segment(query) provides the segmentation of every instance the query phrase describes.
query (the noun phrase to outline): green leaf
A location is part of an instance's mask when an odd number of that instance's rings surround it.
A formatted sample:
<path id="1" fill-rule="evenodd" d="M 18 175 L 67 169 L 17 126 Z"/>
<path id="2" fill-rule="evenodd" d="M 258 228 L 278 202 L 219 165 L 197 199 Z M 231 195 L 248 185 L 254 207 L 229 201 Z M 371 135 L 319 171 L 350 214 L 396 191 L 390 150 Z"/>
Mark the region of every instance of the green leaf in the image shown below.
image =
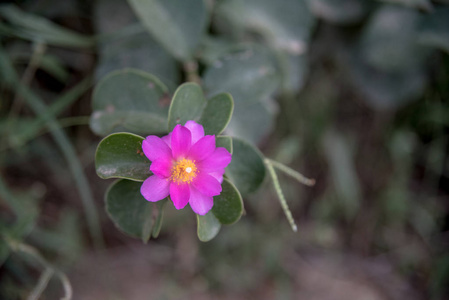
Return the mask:
<path id="1" fill-rule="evenodd" d="M 188 120 L 196 120 L 196 121 L 200 118 L 206 103 L 201 87 L 195 83 L 190 82 L 181 85 L 175 92 L 170 107 L 168 117 L 168 121 L 169 131 L 172 131 L 174 127 L 178 124 L 184 125 Z"/>
<path id="2" fill-rule="evenodd" d="M 226 179 L 224 179 L 222 185 L 222 191 L 219 196 L 214 196 L 214 205 L 212 211 L 215 216 L 221 224 L 231 224 L 237 222 L 240 218 L 243 212 L 243 202 L 241 196 L 239 192 L 233 184 Z"/>
<path id="3" fill-rule="evenodd" d="M 379 70 L 389 72 L 401 72 L 415 70 L 425 64 L 429 54 L 429 49 L 417 43 L 417 26 L 421 17 L 420 13 L 415 10 L 402 8 L 397 6 L 389 5 L 384 5 L 372 16 L 362 35 L 360 42 L 360 49 L 363 59 L 373 67 Z"/>
<path id="4" fill-rule="evenodd" d="M 155 238 L 157 238 L 160 232 L 162 224 L 163 218 L 164 207 L 168 200 L 168 198 L 164 198 L 166 199 L 161 200 L 156 203 L 157 209 L 157 216 L 153 226 L 152 232 L 152 236 Z"/>
<path id="5" fill-rule="evenodd" d="M 449 7 L 438 6 L 430 13 L 425 15 L 421 20 L 418 31 L 418 40 L 420 44 L 429 46 L 436 47 L 449 53 L 449 36 L 448 32 L 449 24 Z"/>
<path id="6" fill-rule="evenodd" d="M 355 54 L 351 55 L 350 51 L 347 60 L 346 65 L 351 73 L 349 77 L 352 78 L 355 87 L 361 92 L 363 100 L 376 109 L 395 109 L 421 97 L 425 89 L 427 80 L 425 71 L 421 69 L 411 70 L 400 72 L 384 72 L 372 67 L 359 58 Z"/>
<path id="7" fill-rule="evenodd" d="M 141 183 L 122 179 L 117 181 L 112 184 L 106 193 L 105 199 L 106 203 L 106 211 L 118 229 L 132 237 L 141 238 L 145 243 L 151 235 L 152 223 L 152 210 L 153 204 L 144 199 L 140 192 Z"/>
<path id="8" fill-rule="evenodd" d="M 309 10 L 305 0 L 256 0 L 234 1 L 218 1 L 216 12 L 218 18 L 223 18 L 222 22 L 217 22 L 219 27 L 223 23 L 223 31 L 229 31 L 229 26 L 233 32 L 252 34 L 257 33 L 277 49 L 281 49 L 291 53 L 301 54 L 305 52 L 312 29 L 315 23 L 314 17 Z"/>
<path id="9" fill-rule="evenodd" d="M 171 89 L 178 85 L 180 81 L 180 75 L 178 63 L 171 54 L 170 54 L 153 39 L 142 25 L 137 20 L 133 11 L 126 1 L 120 0 L 100 0 L 94 2 L 96 32 L 101 34 L 98 46 L 98 62 L 95 73 L 96 78 L 100 79 L 108 73 L 115 70 L 126 68 L 136 68 L 153 74 L 159 78 Z"/>
<path id="10" fill-rule="evenodd" d="M 215 237 L 218 233 L 221 227 L 221 225 L 217 218 L 214 215 L 212 211 L 209 211 L 206 215 L 202 216 L 201 215 L 197 215 L 197 233 L 198 237 L 202 242 L 206 242 L 209 241 Z"/>
<path id="11" fill-rule="evenodd" d="M 150 169 L 150 161 L 146 157 L 142 151 L 142 142 L 145 138 L 129 133 L 117 133 L 108 136 L 101 141 L 97 148 L 95 158 L 95 164 L 97 175 L 103 179 L 114 178 L 122 178 L 137 181 L 143 181 L 151 175 Z"/>
<path id="12" fill-rule="evenodd" d="M 371 4 L 369 0 L 308 0 L 309 7 L 315 16 L 329 22 L 339 24 L 349 24 L 360 21 L 368 12 Z"/>
<path id="13" fill-rule="evenodd" d="M 274 118 L 275 113 L 273 108 L 267 106 L 261 102 L 270 98 L 280 85 L 280 74 L 276 60 L 272 54 L 265 48 L 255 47 L 246 47 L 224 56 L 206 69 L 203 80 L 204 86 L 209 95 L 213 96 L 223 92 L 228 92 L 232 95 L 235 107 L 233 116 L 228 127 L 232 135 L 244 138 L 254 142 L 258 142 L 255 137 L 260 138 L 267 134 L 270 127 L 264 126 L 265 124 L 269 124 Z M 258 110 L 265 110 L 266 113 L 255 128 L 251 124 L 255 121 L 250 118 L 257 118 L 257 113 L 252 111 L 251 106 L 259 106 Z M 240 114 L 244 109 L 245 113 Z"/>
<path id="14" fill-rule="evenodd" d="M 223 93 L 215 96 L 207 101 L 206 107 L 205 107 L 199 120 L 199 123 L 203 125 L 205 130 L 205 135 L 220 135 L 227 126 L 231 119 L 233 112 L 234 105 L 233 100 L 231 95 L 227 93 Z"/>
<path id="15" fill-rule="evenodd" d="M 50 21 L 46 18 L 27 13 L 12 5 L 5 5 L 0 7 L 0 15 L 10 23 L 13 25 L 11 27 L 1 24 L 0 32 L 29 40 L 57 46 L 75 47 L 88 48 L 94 46 L 94 39 L 64 28 Z"/>
<path id="16" fill-rule="evenodd" d="M 164 133 L 167 131 L 166 124 L 166 119 L 169 103 L 169 99 L 167 94 L 168 90 L 155 76 L 138 70 L 130 69 L 113 72 L 99 82 L 95 89 L 93 95 L 92 106 L 94 112 L 91 117 L 90 124 L 91 128 L 96 134 L 104 136 L 113 132 L 126 131 L 144 135 L 151 134 Z"/>
<path id="17" fill-rule="evenodd" d="M 216 139 L 216 147 L 223 147 L 227 149 L 231 154 L 233 153 L 232 138 L 228 136 L 217 136 Z"/>
<path id="18" fill-rule="evenodd" d="M 204 32 L 206 25 L 207 13 L 203 0 L 128 0 L 135 13 L 146 28 L 161 45 L 176 58 L 182 61 L 190 60 Z"/>
<path id="19" fill-rule="evenodd" d="M 6 241 L 4 236 L 2 235 L 0 235 L 0 266 L 2 266 L 4 262 L 8 257 L 10 252 L 9 247 Z M 0 230 L 2 229 L 1 227 Z"/>
<path id="20" fill-rule="evenodd" d="M 226 169 L 226 174 L 228 177 L 235 185 L 243 197 L 253 192 L 259 188 L 265 177 L 266 170 L 263 161 L 263 156 L 257 148 L 245 141 L 237 138 L 233 138 L 233 151 L 232 160 Z"/>

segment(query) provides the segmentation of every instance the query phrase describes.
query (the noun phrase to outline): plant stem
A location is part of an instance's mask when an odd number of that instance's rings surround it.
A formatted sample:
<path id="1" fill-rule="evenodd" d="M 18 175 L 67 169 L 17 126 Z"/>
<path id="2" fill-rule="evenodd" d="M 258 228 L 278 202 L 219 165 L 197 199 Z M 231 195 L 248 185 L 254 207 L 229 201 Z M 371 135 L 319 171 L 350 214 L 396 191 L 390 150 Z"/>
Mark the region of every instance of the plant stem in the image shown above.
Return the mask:
<path id="1" fill-rule="evenodd" d="M 273 184 L 282 208 L 293 231 L 297 233 L 297 225 L 296 225 L 289 208 L 282 190 L 276 173 L 273 167 L 272 161 L 268 159 L 265 159 L 264 161 L 271 177 L 273 182 Z"/>
<path id="2" fill-rule="evenodd" d="M 298 172 L 278 162 L 269 159 L 265 159 L 267 160 L 276 168 L 281 171 L 295 179 L 300 183 L 301 183 L 308 186 L 313 186 L 315 183 L 315 179 L 311 179 L 306 177 Z"/>

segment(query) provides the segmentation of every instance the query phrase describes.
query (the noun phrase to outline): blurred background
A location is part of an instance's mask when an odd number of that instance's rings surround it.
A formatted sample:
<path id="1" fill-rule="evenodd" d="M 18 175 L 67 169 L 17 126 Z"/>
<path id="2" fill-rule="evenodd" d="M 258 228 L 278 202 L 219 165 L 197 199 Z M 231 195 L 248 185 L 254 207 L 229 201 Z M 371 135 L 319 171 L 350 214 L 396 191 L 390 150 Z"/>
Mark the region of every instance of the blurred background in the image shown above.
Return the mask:
<path id="1" fill-rule="evenodd" d="M 389 299 L 449 299 L 449 2 L 445 0 L 277 0 L 193 0 L 147 1 L 168 15 L 173 24 L 198 24 L 199 32 L 179 36 L 154 22 L 144 23 L 135 13 L 137 0 L 27 0 L 0 4 L 0 283 L 0 299 L 58 299 L 73 292 L 73 299 Z M 94 161 L 95 149 L 105 132 L 96 127 L 91 104 L 92 89 L 108 72 L 124 68 L 137 68 L 155 75 L 170 88 L 170 97 L 178 85 L 190 79 L 199 80 L 208 95 L 229 91 L 235 99 L 234 116 L 225 134 L 243 137 L 258 146 L 267 157 L 277 160 L 316 180 L 315 187 L 306 187 L 279 173 L 281 184 L 299 229 L 295 234 L 290 229 L 268 176 L 259 191 L 244 198 L 245 214 L 238 223 L 223 228 L 216 238 L 206 244 L 197 240 L 195 216 L 189 209 L 178 211 L 168 204 L 160 236 L 145 244 L 120 232 L 105 214 L 103 196 L 110 181 L 96 177 Z M 188 61 L 176 57 L 177 39 L 182 37 L 195 46 L 194 57 Z"/>

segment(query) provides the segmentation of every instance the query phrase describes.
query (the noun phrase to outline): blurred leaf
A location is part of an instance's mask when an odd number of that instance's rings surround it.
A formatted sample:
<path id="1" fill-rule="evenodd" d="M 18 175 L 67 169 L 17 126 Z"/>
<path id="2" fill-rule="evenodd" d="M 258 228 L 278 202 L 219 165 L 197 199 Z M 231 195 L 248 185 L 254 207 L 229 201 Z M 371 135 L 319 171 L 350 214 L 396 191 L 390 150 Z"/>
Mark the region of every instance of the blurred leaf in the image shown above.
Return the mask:
<path id="1" fill-rule="evenodd" d="M 237 222 L 240 218 L 243 212 L 243 202 L 239 192 L 233 184 L 226 179 L 224 179 L 222 185 L 222 191 L 219 196 L 214 196 L 214 204 L 212 210 L 213 213 L 220 223 L 228 225 Z"/>
<path id="2" fill-rule="evenodd" d="M 350 68 L 350 76 L 354 83 L 355 88 L 361 92 L 364 100 L 373 107 L 377 109 L 395 109 L 403 105 L 419 98 L 423 93 L 426 86 L 427 80 L 424 70 L 419 69 L 402 72 L 386 72 L 380 71 L 368 65 L 356 57 L 356 55 L 352 55 L 347 64 Z"/>
<path id="3" fill-rule="evenodd" d="M 217 9 L 217 18 L 225 18 L 221 22 L 223 31 L 228 31 L 229 26 L 235 35 L 235 31 L 242 33 L 246 32 L 252 34 L 255 32 L 261 35 L 272 45 L 276 48 L 284 50 L 289 53 L 298 55 L 304 53 L 306 50 L 311 32 L 314 25 L 315 21 L 304 0 L 280 0 L 276 1 L 266 0 L 229 0 L 225 1 L 219 1 Z M 218 27 L 220 24 L 218 20 Z"/>
<path id="4" fill-rule="evenodd" d="M 238 136 L 257 143 L 261 138 L 267 134 L 274 117 L 274 109 L 270 109 L 265 105 L 260 104 L 260 101 L 268 99 L 276 90 L 280 84 L 279 71 L 274 58 L 266 49 L 258 47 L 248 47 L 227 55 L 210 66 L 205 70 L 203 83 L 206 90 L 211 96 L 224 92 L 228 92 L 232 95 L 234 102 L 234 114 L 229 124 L 229 130 L 232 131 L 232 135 Z"/>
<path id="5" fill-rule="evenodd" d="M 424 16 L 421 20 L 418 31 L 418 40 L 420 44 L 438 48 L 445 51 L 449 54 L 449 7 L 437 6 L 434 11 Z"/>
<path id="6" fill-rule="evenodd" d="M 8 257 L 10 252 L 9 247 L 3 235 L 1 233 L 0 236 L 0 266 L 2 266 L 4 262 Z M 1 232 L 1 227 L 0 230 Z"/>
<path id="7" fill-rule="evenodd" d="M 229 136 L 217 136 L 216 139 L 216 147 L 223 147 L 227 149 L 231 154 L 233 153 L 232 138 Z"/>
<path id="8" fill-rule="evenodd" d="M 152 210 L 153 204 L 144 199 L 140 192 L 141 183 L 122 179 L 117 181 L 112 184 L 106 193 L 105 199 L 106 203 L 106 211 L 118 229 L 127 234 L 133 237 L 140 238 L 145 242 L 149 239 L 151 233 L 152 223 Z"/>
<path id="9" fill-rule="evenodd" d="M 209 211 L 206 215 L 202 216 L 201 215 L 197 215 L 197 233 L 198 237 L 202 242 L 206 242 L 209 241 L 215 237 L 218 233 L 221 227 L 221 225 L 217 218 L 214 215 L 212 211 Z"/>
<path id="10" fill-rule="evenodd" d="M 198 122 L 203 125 L 205 130 L 205 135 L 220 135 L 227 126 L 231 119 L 233 112 L 234 105 L 233 100 L 231 95 L 227 93 L 223 93 L 215 96 L 207 101 L 206 106 Z"/>
<path id="11" fill-rule="evenodd" d="M 167 132 L 167 117 L 169 101 L 167 98 L 167 88 L 153 75 L 138 70 L 130 69 L 125 70 L 112 72 L 97 84 L 93 94 L 92 105 L 94 111 L 91 117 L 90 124 L 92 131 L 99 135 L 106 135 L 113 132 L 124 131 L 130 131 L 141 135 L 163 133 Z"/>
<path id="12" fill-rule="evenodd" d="M 251 40 L 254 35 L 263 37 L 266 42 L 276 51 L 276 57 L 280 62 L 283 85 L 283 89 L 288 92 L 296 92 L 302 87 L 307 67 L 307 58 L 306 54 L 309 44 L 309 40 L 315 23 L 315 19 L 309 10 L 308 6 L 304 0 L 283 0 L 279 1 L 261 0 L 246 0 L 242 1 L 236 0 L 230 0 L 226 1 L 221 1 L 217 9 L 217 27 L 221 26 L 222 31 L 230 31 L 230 35 L 248 35 L 247 39 Z M 222 49 L 232 50 L 229 43 L 224 40 L 212 39 L 208 39 L 204 44 L 205 53 L 209 56 L 209 61 L 219 53 L 224 54 Z"/>
<path id="13" fill-rule="evenodd" d="M 366 0 L 307 0 L 311 10 L 315 16 L 331 23 L 343 24 L 347 24 L 354 23 L 359 21 L 365 16 L 368 11 L 369 6 L 370 2 Z"/>
<path id="14" fill-rule="evenodd" d="M 427 11 L 433 10 L 432 9 L 433 7 L 431 1 L 427 0 L 383 0 L 381 1 L 386 2 L 394 4 L 399 4 L 403 5 L 407 7 L 421 9 Z"/>
<path id="15" fill-rule="evenodd" d="M 136 68 L 150 73 L 155 75 L 171 88 L 178 84 L 180 80 L 180 74 L 176 60 L 150 36 L 143 26 L 139 24 L 131 8 L 125 0 L 104 0 L 95 2 L 96 22 L 97 31 L 104 35 L 99 44 L 99 62 L 96 68 L 95 76 L 98 80 L 108 73 L 115 70 L 126 68 Z"/>
<path id="16" fill-rule="evenodd" d="M 105 137 L 98 145 L 95 157 L 95 164 L 97 175 L 104 179 L 113 178 L 123 178 L 138 181 L 143 181 L 151 175 L 150 169 L 150 162 L 144 154 L 142 150 L 142 142 L 145 138 L 129 133 L 116 133 Z"/>
<path id="17" fill-rule="evenodd" d="M 178 60 L 187 61 L 191 59 L 197 46 L 199 41 L 202 36 L 206 26 L 207 13 L 203 0 L 128 0 L 135 13 L 146 28 L 159 43 Z"/>
<path id="18" fill-rule="evenodd" d="M 168 116 L 168 125 L 169 131 L 172 131 L 174 127 L 178 124 L 184 125 L 187 121 L 192 120 L 196 120 L 196 121 L 200 118 L 206 103 L 201 87 L 195 83 L 190 82 L 183 84 L 176 90 L 171 103 Z"/>
<path id="19" fill-rule="evenodd" d="M 23 191 L 20 193 L 13 192 L 9 189 L 1 176 L 0 177 L 0 198 L 6 202 L 1 205 L 5 205 L 11 209 L 16 217 L 13 224 L 5 224 L 7 233 L 7 235 L 16 239 L 21 239 L 26 237 L 32 230 L 36 224 L 37 219 L 39 215 L 38 201 L 37 197 L 32 194 L 32 191 L 28 190 Z"/>
<path id="20" fill-rule="evenodd" d="M 324 138 L 323 143 L 324 150 L 329 164 L 333 182 L 341 204 L 343 208 L 343 212 L 347 220 L 354 218 L 359 208 L 361 197 L 361 188 L 357 176 L 352 153 L 348 147 L 348 144 L 340 134 L 335 131 L 329 131 Z"/>
<path id="21" fill-rule="evenodd" d="M 6 34 L 38 42 L 42 42 L 48 44 L 58 46 L 75 47 L 88 48 L 94 46 L 94 39 L 64 28 L 48 20 L 48 19 L 25 12 L 13 5 L 2 5 L 0 8 L 0 15 L 12 25 L 10 26 L 1 23 L 0 29 L 0 33 Z"/>
<path id="22" fill-rule="evenodd" d="M 157 202 L 156 201 L 157 212 L 157 216 L 152 229 L 152 234 L 151 234 L 153 238 L 157 238 L 159 235 L 161 229 L 163 218 L 163 214 L 165 205 L 167 202 L 168 198 L 166 198 Z"/>
<path id="23" fill-rule="evenodd" d="M 262 183 L 265 177 L 265 166 L 263 162 L 263 155 L 254 146 L 243 140 L 237 138 L 233 138 L 233 151 L 232 160 L 226 169 L 226 175 L 235 185 L 243 197 L 257 190 Z"/>
<path id="24" fill-rule="evenodd" d="M 417 26 L 420 19 L 420 15 L 418 11 L 399 7 L 391 5 L 385 5 L 377 10 L 371 18 L 362 35 L 360 42 L 360 49 L 364 60 L 374 67 L 380 70 L 393 72 L 414 70 L 423 65 L 429 53 L 427 48 L 417 43 Z"/>

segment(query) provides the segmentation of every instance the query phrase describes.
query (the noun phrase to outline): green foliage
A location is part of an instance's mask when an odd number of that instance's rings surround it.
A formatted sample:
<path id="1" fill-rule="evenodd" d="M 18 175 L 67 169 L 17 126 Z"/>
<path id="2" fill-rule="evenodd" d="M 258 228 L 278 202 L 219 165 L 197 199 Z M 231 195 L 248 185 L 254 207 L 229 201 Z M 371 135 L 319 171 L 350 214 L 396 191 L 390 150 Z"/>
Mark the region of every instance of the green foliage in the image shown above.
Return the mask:
<path id="1" fill-rule="evenodd" d="M 153 229 L 153 219 L 152 215 L 153 209 L 153 204 L 144 199 L 140 192 L 140 183 L 127 180 L 118 180 L 110 186 L 105 196 L 106 210 L 109 216 L 120 230 L 133 237 L 140 238 L 145 244 L 149 239 Z"/>
<path id="2" fill-rule="evenodd" d="M 168 108 L 167 89 L 157 78 L 152 75 L 141 71 L 130 69 L 118 71 L 112 73 L 100 81 L 94 91 L 92 103 L 93 113 L 91 117 L 90 126 L 94 133 L 104 136 L 113 132 L 126 131 L 130 131 L 137 134 L 162 133 L 167 131 L 166 123 Z"/>
<path id="3" fill-rule="evenodd" d="M 108 136 L 101 141 L 97 148 L 95 159 L 95 164 L 97 175 L 104 179 L 113 178 L 122 178 L 137 181 L 143 181 L 151 175 L 151 172 L 149 171 L 150 163 L 143 153 L 142 148 L 142 142 L 145 138 L 129 133 L 117 133 Z"/>
<path id="4" fill-rule="evenodd" d="M 195 50 L 201 37 L 204 32 L 207 18 L 207 12 L 203 0 L 152 0 L 148 1 L 142 0 L 127 0 L 142 23 L 154 38 L 169 52 L 178 60 L 185 61 L 192 59 Z"/>
<path id="5" fill-rule="evenodd" d="M 239 190 L 243 197 L 247 196 L 248 194 L 256 191 L 262 183 L 265 177 L 265 167 L 262 154 L 253 146 L 247 142 L 237 138 L 233 138 L 233 153 L 232 160 L 227 169 L 226 174 Z"/>
<path id="6" fill-rule="evenodd" d="M 214 205 L 212 211 L 215 216 L 221 224 L 229 225 L 237 222 L 240 218 L 243 212 L 243 204 L 242 199 L 239 192 L 233 184 L 228 181 L 229 180 L 224 179 L 222 186 L 222 191 L 219 196 L 214 196 Z"/>

